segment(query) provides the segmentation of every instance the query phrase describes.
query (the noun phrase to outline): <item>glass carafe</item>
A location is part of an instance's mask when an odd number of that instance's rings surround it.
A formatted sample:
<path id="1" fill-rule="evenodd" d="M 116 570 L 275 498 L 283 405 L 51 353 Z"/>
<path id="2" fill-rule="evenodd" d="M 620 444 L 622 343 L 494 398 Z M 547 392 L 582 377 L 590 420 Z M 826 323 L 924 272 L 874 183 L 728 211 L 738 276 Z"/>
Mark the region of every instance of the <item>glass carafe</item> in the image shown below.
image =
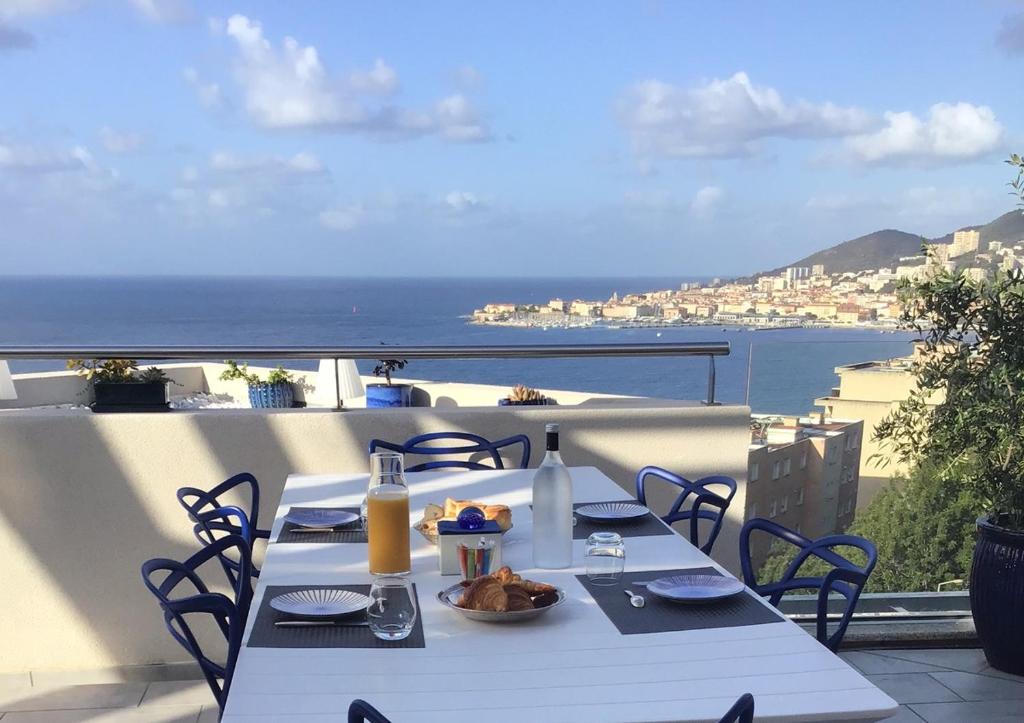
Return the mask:
<path id="1" fill-rule="evenodd" d="M 367 494 L 367 525 L 369 568 L 370 574 L 381 575 L 405 574 L 411 571 L 409 492 L 405 477 L 402 455 L 394 452 L 378 452 L 370 455 L 370 476 Z"/>

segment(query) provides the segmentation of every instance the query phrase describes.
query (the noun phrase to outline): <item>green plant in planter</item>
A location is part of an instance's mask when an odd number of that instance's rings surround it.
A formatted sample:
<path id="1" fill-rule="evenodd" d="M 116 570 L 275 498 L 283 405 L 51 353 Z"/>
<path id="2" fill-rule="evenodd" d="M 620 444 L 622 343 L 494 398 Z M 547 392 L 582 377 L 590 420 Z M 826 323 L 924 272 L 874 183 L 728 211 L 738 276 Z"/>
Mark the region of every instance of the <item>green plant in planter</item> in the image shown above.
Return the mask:
<path id="1" fill-rule="evenodd" d="M 372 371 L 373 375 L 378 377 L 385 376 L 387 386 L 392 386 L 391 379 L 391 375 L 396 371 L 404 369 L 407 364 L 407 360 L 387 359 L 379 362 Z"/>
<path id="2" fill-rule="evenodd" d="M 176 383 L 167 376 L 163 370 L 152 366 L 140 372 L 136 359 L 71 359 L 66 362 L 66 368 L 76 370 L 80 376 L 86 379 L 88 385 L 83 394 L 91 390 L 95 400 L 92 406 L 93 411 L 166 411 L 168 402 L 167 385 Z"/>
<path id="3" fill-rule="evenodd" d="M 261 380 L 258 373 L 248 371 L 248 363 L 243 363 L 240 367 L 235 360 L 226 360 L 225 364 L 229 367 L 221 373 L 220 379 L 224 381 L 242 380 L 252 387 L 262 383 L 275 384 L 294 381 L 291 373 L 284 369 L 282 365 L 279 365 L 269 372 L 266 380 Z"/>
<path id="4" fill-rule="evenodd" d="M 875 427 L 875 436 L 882 444 L 883 454 L 919 467 L 927 464 L 938 481 L 971 495 L 985 514 L 978 521 L 979 536 L 974 551 L 971 578 L 971 597 L 977 631 L 991 665 L 1003 670 L 1024 674 L 1024 617 L 1019 612 L 1024 593 L 1024 272 L 1012 269 L 989 281 L 975 282 L 960 273 L 943 272 L 901 287 L 905 305 L 901 322 L 922 335 L 923 347 L 912 364 L 916 390 Z M 1018 196 L 1024 193 L 1024 161 L 1016 154 L 1008 160 L 1018 171 L 1010 185 Z"/>
<path id="5" fill-rule="evenodd" d="M 69 359 L 66 363 L 67 369 L 76 371 L 89 382 L 114 383 L 126 383 L 139 381 L 136 375 L 138 368 L 137 360 L 125 359 Z"/>

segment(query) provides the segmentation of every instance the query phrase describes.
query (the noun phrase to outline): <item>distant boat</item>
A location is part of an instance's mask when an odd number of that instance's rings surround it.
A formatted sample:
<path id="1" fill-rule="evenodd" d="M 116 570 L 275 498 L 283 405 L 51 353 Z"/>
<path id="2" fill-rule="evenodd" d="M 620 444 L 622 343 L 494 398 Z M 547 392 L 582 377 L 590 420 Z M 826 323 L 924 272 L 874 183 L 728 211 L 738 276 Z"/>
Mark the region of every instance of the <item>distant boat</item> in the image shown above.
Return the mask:
<path id="1" fill-rule="evenodd" d="M 662 333 L 661 332 L 657 332 L 656 335 L 656 337 L 661 337 L 662 335 Z"/>
<path id="2" fill-rule="evenodd" d="M 354 306 L 352 308 L 352 313 L 355 314 L 357 313 L 357 308 L 358 307 Z"/>

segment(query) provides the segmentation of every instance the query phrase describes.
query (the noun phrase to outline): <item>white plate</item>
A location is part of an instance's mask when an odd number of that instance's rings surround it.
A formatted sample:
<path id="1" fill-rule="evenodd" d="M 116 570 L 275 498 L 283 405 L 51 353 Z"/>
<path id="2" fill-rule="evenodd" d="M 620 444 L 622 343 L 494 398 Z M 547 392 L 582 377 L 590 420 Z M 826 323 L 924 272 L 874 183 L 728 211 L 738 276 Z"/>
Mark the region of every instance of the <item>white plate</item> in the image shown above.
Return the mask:
<path id="1" fill-rule="evenodd" d="M 446 607 L 461 614 L 469 619 L 483 622 L 506 623 L 522 622 L 533 619 L 558 606 L 565 600 L 565 593 L 560 588 L 556 588 L 557 600 L 548 606 L 529 610 L 500 612 L 471 610 L 459 607 L 455 604 L 466 589 L 460 584 L 456 584 L 438 593 L 437 599 Z"/>
<path id="2" fill-rule="evenodd" d="M 694 574 L 659 578 L 646 585 L 646 589 L 653 594 L 678 602 L 697 603 L 711 602 L 734 596 L 742 592 L 745 588 L 744 584 L 737 579 L 720 575 Z"/>
<path id="3" fill-rule="evenodd" d="M 612 521 L 634 519 L 646 515 L 651 511 L 646 507 L 637 503 L 625 502 L 609 502 L 586 505 L 574 509 L 576 515 L 596 521 Z"/>
<path id="4" fill-rule="evenodd" d="M 301 527 L 313 529 L 328 529 L 350 524 L 360 519 L 359 515 L 352 512 L 342 510 L 322 509 L 311 508 L 305 509 L 290 508 L 288 513 L 283 517 L 284 521 Z"/>
<path id="5" fill-rule="evenodd" d="M 335 617 L 365 611 L 370 602 L 368 596 L 352 591 L 332 589 L 308 589 L 280 595 L 270 600 L 270 607 L 283 613 L 309 618 Z"/>

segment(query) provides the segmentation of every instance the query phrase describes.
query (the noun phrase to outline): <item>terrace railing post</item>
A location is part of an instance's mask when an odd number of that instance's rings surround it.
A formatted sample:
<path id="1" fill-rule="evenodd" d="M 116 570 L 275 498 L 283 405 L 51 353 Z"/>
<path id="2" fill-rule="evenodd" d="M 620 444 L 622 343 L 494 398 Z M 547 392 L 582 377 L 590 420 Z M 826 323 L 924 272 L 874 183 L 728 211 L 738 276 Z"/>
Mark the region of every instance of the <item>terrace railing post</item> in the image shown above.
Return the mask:
<path id="1" fill-rule="evenodd" d="M 333 357 L 334 373 L 335 388 L 336 404 L 335 411 L 342 411 L 342 401 L 340 393 L 340 382 L 339 361 L 339 357 Z"/>
<path id="2" fill-rule="evenodd" d="M 708 378 L 707 395 L 705 405 L 710 406 L 714 406 L 718 404 L 715 399 L 716 387 L 716 378 L 715 357 L 712 355 L 708 355 L 708 360 L 709 364 L 708 369 Z"/>

